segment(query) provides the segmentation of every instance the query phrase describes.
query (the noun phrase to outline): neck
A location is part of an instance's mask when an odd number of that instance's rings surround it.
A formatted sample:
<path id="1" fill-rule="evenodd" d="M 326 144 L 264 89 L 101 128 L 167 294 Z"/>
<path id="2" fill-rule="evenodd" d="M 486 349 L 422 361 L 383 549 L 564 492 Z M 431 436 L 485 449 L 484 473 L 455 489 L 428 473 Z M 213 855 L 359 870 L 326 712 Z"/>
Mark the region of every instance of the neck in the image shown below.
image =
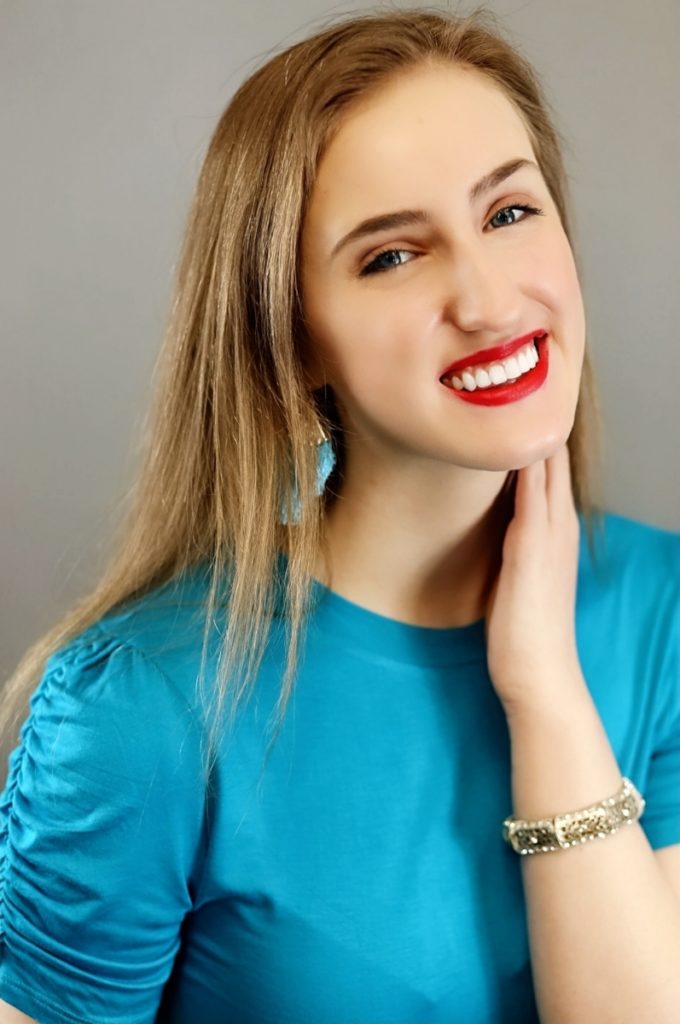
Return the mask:
<path id="1" fill-rule="evenodd" d="M 316 577 L 337 594 L 376 613 L 414 625 L 439 628 L 463 626 L 483 618 L 492 585 L 500 569 L 504 533 L 511 514 L 513 496 L 508 473 L 455 468 L 451 477 L 442 481 L 440 472 L 434 485 L 431 471 L 370 476 L 370 486 L 361 486 L 347 474 L 341 492 L 327 511 L 324 527 L 324 548 L 317 562 Z"/>

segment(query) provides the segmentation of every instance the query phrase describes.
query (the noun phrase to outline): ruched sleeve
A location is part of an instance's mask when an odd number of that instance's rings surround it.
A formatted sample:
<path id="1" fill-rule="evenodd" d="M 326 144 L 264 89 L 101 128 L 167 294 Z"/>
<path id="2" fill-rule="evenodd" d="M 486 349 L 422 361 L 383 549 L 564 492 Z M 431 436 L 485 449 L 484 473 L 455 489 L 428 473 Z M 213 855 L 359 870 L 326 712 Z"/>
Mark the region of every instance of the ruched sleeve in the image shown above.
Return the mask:
<path id="1" fill-rule="evenodd" d="M 180 945 L 180 926 L 191 906 L 201 862 L 204 804 L 197 717 L 185 696 L 139 649 L 101 632 L 96 625 L 48 660 L 10 759 L 6 786 L 0 797 L 0 997 L 44 1024 L 152 1024 Z"/>

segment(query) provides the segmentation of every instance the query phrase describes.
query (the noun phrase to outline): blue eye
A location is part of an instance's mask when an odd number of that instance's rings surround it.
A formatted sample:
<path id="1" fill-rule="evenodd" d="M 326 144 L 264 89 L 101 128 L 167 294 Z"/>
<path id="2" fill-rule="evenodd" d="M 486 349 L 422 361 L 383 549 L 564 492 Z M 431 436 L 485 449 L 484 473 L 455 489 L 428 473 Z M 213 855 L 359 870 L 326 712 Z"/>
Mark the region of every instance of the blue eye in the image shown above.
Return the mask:
<path id="1" fill-rule="evenodd" d="M 408 253 L 412 255 L 409 250 L 389 248 L 380 252 L 360 271 L 358 276 L 363 277 L 371 274 L 383 272 L 397 267 L 408 261 L 394 259 L 402 253 Z M 543 211 L 535 207 L 525 204 L 512 204 L 497 211 L 488 223 L 492 224 L 501 214 L 519 210 L 526 215 L 518 219 L 514 218 L 504 224 L 496 225 L 495 231 L 500 227 L 508 227 L 520 222 L 528 217 L 539 215 L 543 215 Z"/>
<path id="2" fill-rule="evenodd" d="M 400 249 L 386 249 L 376 255 L 360 272 L 359 276 L 365 276 L 372 273 L 381 272 L 403 264 L 402 260 L 397 261 L 392 258 L 409 251 Z M 380 263 L 388 257 L 392 257 L 385 263 Z"/>
<path id="3" fill-rule="evenodd" d="M 491 223 L 499 216 L 509 211 L 520 210 L 524 212 L 528 216 L 543 215 L 543 211 L 537 208 L 524 204 L 513 204 L 513 205 L 505 207 L 499 210 L 490 221 L 489 223 Z M 513 220 L 508 223 L 499 226 L 509 226 L 519 222 L 513 219 Z M 525 219 L 523 216 L 521 220 Z"/>

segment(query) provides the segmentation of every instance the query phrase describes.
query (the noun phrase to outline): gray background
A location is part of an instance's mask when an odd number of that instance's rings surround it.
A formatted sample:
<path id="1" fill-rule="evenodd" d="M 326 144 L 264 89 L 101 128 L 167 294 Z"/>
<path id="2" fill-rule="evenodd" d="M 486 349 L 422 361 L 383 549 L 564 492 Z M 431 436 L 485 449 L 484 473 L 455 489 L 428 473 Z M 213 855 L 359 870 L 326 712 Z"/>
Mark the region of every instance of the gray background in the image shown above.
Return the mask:
<path id="1" fill-rule="evenodd" d="M 0 4 L 0 291 L 2 335 L 0 406 L 2 500 L 0 642 L 0 680 L 8 675 L 27 646 L 98 576 L 121 499 L 133 479 L 138 431 L 150 398 L 151 372 L 158 348 L 187 207 L 209 137 L 231 93 L 267 54 L 323 26 L 331 16 L 363 8 L 363 4 L 330 5 L 320 0 L 258 0 L 248 5 L 217 0 L 7 0 Z M 589 334 L 605 412 L 606 504 L 612 511 L 680 531 L 678 475 L 680 338 L 677 327 L 680 145 L 678 133 L 680 5 L 676 0 L 515 0 L 487 3 L 541 75 L 569 146 L 565 154 L 572 185 Z"/>

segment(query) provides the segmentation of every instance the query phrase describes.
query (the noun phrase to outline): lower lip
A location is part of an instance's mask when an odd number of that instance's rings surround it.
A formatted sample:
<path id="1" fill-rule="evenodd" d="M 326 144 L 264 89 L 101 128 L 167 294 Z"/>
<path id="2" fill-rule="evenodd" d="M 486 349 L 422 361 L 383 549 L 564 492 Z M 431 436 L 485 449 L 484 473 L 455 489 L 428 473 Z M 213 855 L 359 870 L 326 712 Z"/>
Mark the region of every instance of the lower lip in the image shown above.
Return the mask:
<path id="1" fill-rule="evenodd" d="M 517 401 L 527 396 L 542 386 L 546 379 L 548 372 L 549 361 L 548 352 L 548 335 L 545 335 L 537 341 L 537 348 L 539 359 L 535 367 L 513 382 L 482 388 L 477 387 L 474 391 L 458 390 L 446 385 L 442 385 L 446 390 L 456 397 L 473 404 L 491 406 L 506 404 Z"/>

